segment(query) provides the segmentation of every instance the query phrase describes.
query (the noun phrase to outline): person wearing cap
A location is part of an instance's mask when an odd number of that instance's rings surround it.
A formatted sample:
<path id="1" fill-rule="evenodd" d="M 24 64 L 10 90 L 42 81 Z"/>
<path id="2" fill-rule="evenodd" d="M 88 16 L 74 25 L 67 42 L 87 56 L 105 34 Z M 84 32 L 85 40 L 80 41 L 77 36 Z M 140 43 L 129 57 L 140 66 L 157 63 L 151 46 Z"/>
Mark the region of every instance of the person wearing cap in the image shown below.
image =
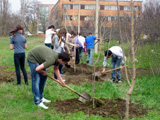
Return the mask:
<path id="1" fill-rule="evenodd" d="M 52 39 L 51 41 L 53 35 L 57 32 L 54 32 L 55 28 L 54 25 L 50 25 L 46 31 L 45 34 L 45 41 L 44 42 L 46 46 L 52 49 L 53 49 L 53 47 L 51 43 Z"/>
<path id="2" fill-rule="evenodd" d="M 120 67 L 120 69 L 118 69 L 117 71 L 116 69 L 118 83 L 119 83 L 123 82 L 121 80 L 121 75 L 120 70 L 121 69 L 122 69 L 124 65 L 124 61 L 126 61 L 126 59 L 125 55 L 123 60 L 123 52 L 121 47 L 117 46 L 114 46 L 105 51 L 104 61 L 103 62 L 103 69 L 102 73 L 104 74 L 105 73 L 105 69 L 107 64 L 107 59 L 110 58 L 111 58 L 111 69 L 114 69 Z M 111 75 L 112 79 L 111 77 L 112 82 L 115 82 L 116 80 L 115 75 L 115 71 L 113 71 L 112 70 Z M 122 61 L 122 65 L 121 63 Z"/>
<path id="3" fill-rule="evenodd" d="M 27 73 L 25 69 L 25 50 L 27 47 L 27 43 L 26 39 L 22 34 L 23 30 L 23 26 L 22 28 L 19 24 L 15 29 L 11 31 L 9 35 L 11 35 L 10 40 L 10 50 L 14 50 L 14 62 L 15 68 L 17 79 L 17 84 L 15 85 L 19 85 L 21 84 L 21 80 L 20 67 L 23 73 L 24 79 L 25 84 L 28 85 L 28 80 Z"/>
<path id="4" fill-rule="evenodd" d="M 61 83 L 62 86 L 65 86 L 65 82 L 63 81 L 58 68 L 59 64 L 64 64 L 70 61 L 70 57 L 68 53 L 64 52 L 60 53 L 58 53 L 54 51 L 48 47 L 44 46 L 37 46 L 28 52 L 28 54 L 27 58 L 30 69 L 30 71 L 32 82 L 32 92 L 34 96 L 34 103 L 40 107 L 45 108 L 43 109 L 48 109 L 48 107 L 43 103 L 48 103 L 52 101 L 44 98 L 43 93 L 45 85 L 47 78 L 46 68 L 50 67 L 50 66 L 54 65 L 54 72 L 56 75 L 58 79 Z"/>

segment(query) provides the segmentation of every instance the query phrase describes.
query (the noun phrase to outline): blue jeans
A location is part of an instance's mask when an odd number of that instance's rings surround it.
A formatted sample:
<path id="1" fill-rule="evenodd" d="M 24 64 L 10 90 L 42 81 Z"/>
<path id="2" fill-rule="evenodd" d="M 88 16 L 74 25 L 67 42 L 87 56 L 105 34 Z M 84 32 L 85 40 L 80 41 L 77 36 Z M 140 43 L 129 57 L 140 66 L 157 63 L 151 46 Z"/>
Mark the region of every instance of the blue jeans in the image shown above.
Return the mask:
<path id="1" fill-rule="evenodd" d="M 63 64 L 59 64 L 58 68 L 59 66 L 59 71 L 61 75 L 63 73 L 62 68 L 63 68 Z M 61 46 L 61 53 L 64 52 L 63 48 Z M 57 77 L 55 73 L 54 74 L 54 78 L 57 79 Z"/>
<path id="2" fill-rule="evenodd" d="M 87 61 L 89 61 L 89 65 L 92 65 L 93 59 L 94 49 L 90 48 L 88 48 L 87 51 L 88 52 L 87 57 Z"/>
<path id="3" fill-rule="evenodd" d="M 20 67 L 23 73 L 25 84 L 29 83 L 28 82 L 27 71 L 26 73 L 25 66 L 25 53 L 17 53 L 19 54 L 14 54 L 14 63 L 16 72 L 17 80 L 17 84 L 21 84 L 21 80 Z"/>
<path id="4" fill-rule="evenodd" d="M 83 48 L 82 49 L 80 52 L 80 58 L 82 58 Z"/>
<path id="5" fill-rule="evenodd" d="M 118 56 L 113 57 L 112 55 L 111 60 L 111 69 L 114 69 L 120 67 L 120 66 L 122 59 L 117 57 Z M 121 77 L 120 69 L 118 69 L 117 71 L 116 69 L 117 77 L 118 80 L 122 78 Z M 115 71 L 112 71 L 111 74 L 112 79 L 115 80 Z"/>
<path id="6" fill-rule="evenodd" d="M 41 103 L 43 101 L 41 100 L 43 97 L 43 92 L 44 88 L 47 78 L 47 76 L 42 76 L 40 73 L 36 72 L 36 67 L 39 66 L 39 63 L 33 63 L 29 61 L 28 62 L 30 69 L 31 76 L 32 82 L 32 92 L 34 96 L 34 103 L 37 104 Z M 44 70 L 46 71 L 45 68 Z"/>
<path id="7" fill-rule="evenodd" d="M 45 43 L 45 47 L 46 46 L 52 49 L 53 49 L 53 45 L 52 47 L 51 43 Z"/>

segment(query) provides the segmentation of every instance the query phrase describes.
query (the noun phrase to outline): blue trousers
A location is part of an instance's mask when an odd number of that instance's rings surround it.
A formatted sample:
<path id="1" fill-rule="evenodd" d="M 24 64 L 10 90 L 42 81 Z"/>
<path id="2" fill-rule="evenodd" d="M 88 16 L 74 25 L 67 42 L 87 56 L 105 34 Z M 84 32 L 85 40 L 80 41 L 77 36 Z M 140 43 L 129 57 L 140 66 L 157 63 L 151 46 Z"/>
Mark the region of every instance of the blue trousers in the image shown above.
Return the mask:
<path id="1" fill-rule="evenodd" d="M 92 65 L 93 61 L 93 59 L 94 49 L 90 48 L 88 48 L 87 51 L 88 52 L 87 57 L 87 61 L 89 61 L 89 65 Z"/>
<path id="2" fill-rule="evenodd" d="M 52 49 L 53 49 L 53 45 L 52 47 L 51 43 L 45 43 L 45 47 L 46 46 Z"/>
<path id="3" fill-rule="evenodd" d="M 30 69 L 31 76 L 32 82 L 32 92 L 34 96 L 34 103 L 37 104 L 41 103 L 43 101 L 41 100 L 43 97 L 43 93 L 45 85 L 47 78 L 47 76 L 42 76 L 40 73 L 36 72 L 36 67 L 40 65 L 37 63 L 33 63 L 29 61 L 28 61 Z M 45 68 L 44 70 L 46 71 Z"/>
<path id="4" fill-rule="evenodd" d="M 111 69 L 114 69 L 120 67 L 120 66 L 122 59 L 117 57 L 118 56 L 113 57 L 112 55 L 111 60 Z M 118 70 L 116 70 L 117 75 L 117 79 L 121 79 L 121 75 L 120 70 L 119 68 Z M 112 71 L 111 74 L 112 79 L 115 80 L 115 71 Z"/>

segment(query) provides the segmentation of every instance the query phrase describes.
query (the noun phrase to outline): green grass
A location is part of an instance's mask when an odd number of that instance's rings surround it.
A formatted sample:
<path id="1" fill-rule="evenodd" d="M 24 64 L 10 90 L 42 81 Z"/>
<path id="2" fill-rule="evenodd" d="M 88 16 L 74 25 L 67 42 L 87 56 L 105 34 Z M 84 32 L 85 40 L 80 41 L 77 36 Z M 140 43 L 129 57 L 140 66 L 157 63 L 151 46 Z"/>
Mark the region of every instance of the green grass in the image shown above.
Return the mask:
<path id="1" fill-rule="evenodd" d="M 68 113 L 60 113 L 53 109 L 45 110 L 38 107 L 34 105 L 32 92 L 31 85 L 31 80 L 29 80 L 29 86 L 23 85 L 23 82 L 21 86 L 14 86 L 13 83 L 0 83 L 0 120 L 118 120 L 117 116 L 114 118 L 103 118 L 100 116 L 88 116 L 82 112 Z M 160 75 L 156 74 L 155 76 L 151 75 L 139 76 L 136 78 L 136 82 L 134 90 L 132 96 L 131 94 L 131 99 L 133 103 L 143 105 L 143 106 L 151 109 L 146 116 L 144 116 L 141 118 L 133 118 L 132 120 L 160 120 L 160 86 Z M 107 98 L 112 99 L 117 98 L 121 98 L 126 99 L 126 93 L 129 87 L 126 81 L 121 84 L 113 84 L 106 81 L 102 83 L 96 83 L 95 98 Z M 45 97 L 51 99 L 53 103 L 58 99 L 63 100 L 71 99 L 73 98 L 77 98 L 78 96 L 72 92 L 62 87 L 58 84 L 54 82 L 50 79 L 48 79 L 45 87 L 44 94 Z M 8 65 L 13 66 L 9 70 L 14 70 L 13 56 L 13 52 L 9 48 L 9 37 L 7 38 L 0 38 L 0 56 L 1 62 L 0 60 L 0 65 Z M 29 37 L 28 39 L 27 37 L 28 47 L 26 50 L 26 57 L 28 52 L 28 51 L 38 45 L 44 45 L 44 38 Z M 80 86 L 69 84 L 70 87 L 74 89 L 80 93 L 84 91 L 92 95 L 92 84 L 85 83 Z M 98 66 L 102 66 L 103 58 L 103 51 L 101 53 L 100 59 L 97 64 Z M 145 68 L 141 59 L 135 66 L 142 66 Z M 102 50 L 106 49 L 107 42 L 102 46 Z M 81 62 L 84 63 L 86 62 L 86 55 Z M 26 60 L 26 68 L 29 73 L 29 68 Z M 110 45 L 117 45 L 114 40 Z M 124 48 L 127 51 L 129 48 L 126 44 Z M 96 59 L 97 55 L 94 55 L 94 60 Z M 53 70 L 50 67 L 49 70 Z"/>

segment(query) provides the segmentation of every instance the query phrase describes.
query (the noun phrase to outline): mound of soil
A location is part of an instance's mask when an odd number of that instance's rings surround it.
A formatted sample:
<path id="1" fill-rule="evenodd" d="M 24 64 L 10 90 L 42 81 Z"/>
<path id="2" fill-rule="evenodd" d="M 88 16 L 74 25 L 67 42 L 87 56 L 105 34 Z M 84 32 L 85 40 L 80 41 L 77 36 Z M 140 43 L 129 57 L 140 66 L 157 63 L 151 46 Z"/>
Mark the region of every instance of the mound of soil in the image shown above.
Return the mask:
<path id="1" fill-rule="evenodd" d="M 3 65 L 5 66 L 0 66 L 0 82 L 14 82 L 12 81 L 17 80 L 16 76 L 16 72 L 13 70 L 7 70 L 12 67 L 14 66 Z M 30 73 L 27 73 L 29 80 L 31 78 L 30 75 Z M 23 79 L 23 75 L 21 71 L 21 78 Z M 22 80 L 22 81 L 23 81 L 24 80 Z"/>
<path id="2" fill-rule="evenodd" d="M 125 116 L 125 109 L 126 101 L 122 99 L 119 98 L 114 100 L 105 99 L 103 98 L 99 100 L 102 101 L 103 101 L 101 105 L 99 101 L 98 103 L 96 99 L 95 102 L 95 108 L 93 108 L 93 104 L 92 101 L 87 103 L 83 103 L 79 101 L 75 98 L 76 99 L 71 99 L 63 101 L 59 100 L 58 100 L 54 103 L 50 104 L 50 108 L 54 108 L 58 111 L 64 113 L 72 113 L 82 111 L 86 114 L 91 115 L 99 115 L 103 117 L 107 118 L 109 117 L 114 118 L 115 116 L 119 118 L 124 118 Z M 130 118 L 137 117 L 141 117 L 146 114 L 148 109 L 143 107 L 143 106 L 130 103 L 130 109 L 129 114 L 130 112 Z"/>
<path id="3" fill-rule="evenodd" d="M 93 72 L 94 74 L 93 69 L 94 69 L 93 67 L 86 64 L 81 64 L 83 63 L 76 65 L 76 69 L 63 67 L 63 71 L 66 76 L 64 77 L 66 84 L 70 84 L 70 83 L 78 85 L 80 85 L 85 82 L 92 83 L 93 77 L 94 79 Z M 101 82 L 106 81 L 110 81 L 111 76 L 111 72 L 110 72 L 103 75 L 99 76 L 95 78 L 97 81 Z M 139 75 L 143 75 L 147 74 L 147 70 L 146 69 L 138 68 L 136 69 L 136 73 L 137 77 Z M 122 70 L 121 68 L 121 75 L 122 81 L 126 80 L 126 75 L 124 67 Z M 128 73 L 128 77 L 131 78 L 132 76 L 132 71 L 131 73 L 132 69 L 131 68 L 127 68 Z M 95 68 L 95 72 L 102 71 L 102 67 L 103 69 L 102 65 L 101 67 L 97 67 Z M 112 68 L 106 68 L 106 70 L 110 70 Z"/>

